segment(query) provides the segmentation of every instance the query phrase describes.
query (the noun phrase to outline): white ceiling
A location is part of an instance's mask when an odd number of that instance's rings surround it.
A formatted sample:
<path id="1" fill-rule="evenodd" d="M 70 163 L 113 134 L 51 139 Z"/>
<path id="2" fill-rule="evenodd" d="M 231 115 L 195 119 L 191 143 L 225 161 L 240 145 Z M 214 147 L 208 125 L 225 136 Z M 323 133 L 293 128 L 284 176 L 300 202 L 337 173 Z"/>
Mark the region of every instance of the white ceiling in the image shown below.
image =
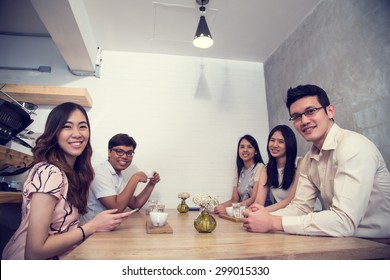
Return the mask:
<path id="1" fill-rule="evenodd" d="M 272 53 L 296 28 L 321 0 L 210 0 L 206 7 L 206 19 L 215 43 L 210 49 L 198 49 L 191 44 L 199 19 L 199 7 L 194 0 L 29 0 L 0 0 L 0 34 L 48 35 L 52 37 L 68 65 L 74 69 L 88 70 L 88 63 L 95 64 L 97 46 L 104 50 L 153 53 L 205 57 L 258 62 L 264 62 Z"/>

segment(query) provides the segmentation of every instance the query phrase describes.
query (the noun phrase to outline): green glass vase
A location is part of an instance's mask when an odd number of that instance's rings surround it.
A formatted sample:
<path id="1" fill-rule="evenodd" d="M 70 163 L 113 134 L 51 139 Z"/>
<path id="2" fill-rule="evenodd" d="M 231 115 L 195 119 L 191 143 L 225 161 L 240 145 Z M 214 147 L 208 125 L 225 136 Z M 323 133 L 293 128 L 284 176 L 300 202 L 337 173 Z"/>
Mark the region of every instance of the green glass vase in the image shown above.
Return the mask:
<path id="1" fill-rule="evenodd" d="M 186 203 L 185 200 L 187 199 L 182 199 L 181 203 L 177 206 L 177 209 L 179 213 L 187 213 L 189 211 L 189 207 Z"/>
<path id="2" fill-rule="evenodd" d="M 194 221 L 194 226 L 196 230 L 200 233 L 211 233 L 216 227 L 217 223 L 214 217 L 206 210 L 202 210 L 200 214 Z"/>

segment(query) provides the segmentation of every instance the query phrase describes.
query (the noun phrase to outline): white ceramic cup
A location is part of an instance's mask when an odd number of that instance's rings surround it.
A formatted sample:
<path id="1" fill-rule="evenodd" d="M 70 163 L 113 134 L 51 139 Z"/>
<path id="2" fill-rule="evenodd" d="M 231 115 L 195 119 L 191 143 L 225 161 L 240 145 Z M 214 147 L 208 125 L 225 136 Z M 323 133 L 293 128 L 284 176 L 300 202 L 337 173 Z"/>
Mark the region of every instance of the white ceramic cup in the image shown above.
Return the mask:
<path id="1" fill-rule="evenodd" d="M 151 221 L 154 227 L 155 226 L 160 227 L 165 225 L 166 222 L 168 217 L 168 213 L 166 212 L 151 212 L 149 213 Z"/>
<path id="2" fill-rule="evenodd" d="M 153 178 L 154 173 L 155 172 L 151 170 L 147 170 L 143 172 L 146 174 L 146 175 L 148 179 Z"/>
<path id="3" fill-rule="evenodd" d="M 231 206 L 229 207 L 227 207 L 225 208 L 228 215 L 232 217 L 234 216 L 233 211 L 233 207 Z"/>

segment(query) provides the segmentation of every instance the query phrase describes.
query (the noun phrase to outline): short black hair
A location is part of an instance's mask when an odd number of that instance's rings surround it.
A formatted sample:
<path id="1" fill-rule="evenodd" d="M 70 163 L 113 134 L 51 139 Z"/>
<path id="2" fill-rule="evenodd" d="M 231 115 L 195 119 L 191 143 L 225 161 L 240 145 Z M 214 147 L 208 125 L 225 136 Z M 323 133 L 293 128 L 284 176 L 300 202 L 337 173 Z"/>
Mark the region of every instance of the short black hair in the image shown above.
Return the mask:
<path id="1" fill-rule="evenodd" d="M 288 89 L 287 94 L 287 98 L 286 105 L 289 111 L 291 106 L 295 101 L 308 96 L 317 96 L 317 98 L 322 107 L 326 107 L 330 105 L 330 102 L 326 92 L 321 88 L 315 85 L 308 84 L 306 85 L 300 85 L 294 88 L 292 88 Z"/>
<path id="2" fill-rule="evenodd" d="M 108 145 L 108 149 L 110 149 L 110 150 L 114 147 L 123 145 L 124 146 L 132 146 L 134 149 L 135 151 L 137 145 L 135 140 L 131 137 L 129 135 L 122 133 L 120 133 L 115 135 L 109 140 Z"/>

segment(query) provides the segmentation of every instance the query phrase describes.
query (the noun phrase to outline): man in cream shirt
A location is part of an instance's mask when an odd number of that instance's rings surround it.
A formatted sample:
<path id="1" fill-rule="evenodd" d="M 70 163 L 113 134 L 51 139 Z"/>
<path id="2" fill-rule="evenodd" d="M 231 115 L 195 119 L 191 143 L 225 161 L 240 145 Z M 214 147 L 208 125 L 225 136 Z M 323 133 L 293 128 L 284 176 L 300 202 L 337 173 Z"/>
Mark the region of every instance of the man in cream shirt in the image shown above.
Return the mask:
<path id="1" fill-rule="evenodd" d="M 333 120 L 335 113 L 334 106 L 330 103 L 326 92 L 317 86 L 311 85 L 305 85 L 288 89 L 287 98 L 287 105 L 290 115 L 290 119 L 293 123 L 296 130 L 305 140 L 313 143 L 312 147 L 302 160 L 299 180 L 295 197 L 287 207 L 269 214 L 261 205 L 255 205 L 245 212 L 244 225 L 248 231 L 257 232 L 282 231 L 293 234 L 324 236 L 350 236 L 370 238 L 390 238 L 390 175 L 382 156 L 376 146 L 364 136 L 355 132 L 340 128 Z M 320 194 L 324 203 L 324 210 L 319 212 L 312 211 L 314 203 Z"/>

